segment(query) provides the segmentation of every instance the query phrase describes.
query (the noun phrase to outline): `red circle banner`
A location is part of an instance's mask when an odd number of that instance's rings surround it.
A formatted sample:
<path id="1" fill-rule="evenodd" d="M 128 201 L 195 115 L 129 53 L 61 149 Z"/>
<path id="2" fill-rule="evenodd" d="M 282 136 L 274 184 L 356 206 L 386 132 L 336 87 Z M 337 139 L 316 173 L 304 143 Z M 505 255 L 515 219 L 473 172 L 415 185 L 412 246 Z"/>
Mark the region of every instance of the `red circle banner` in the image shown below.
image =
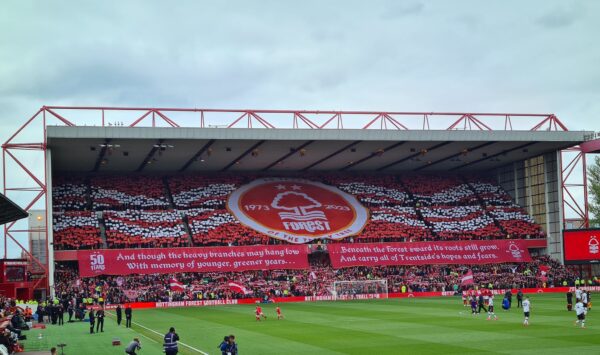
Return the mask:
<path id="1" fill-rule="evenodd" d="M 261 178 L 241 187 L 230 195 L 227 202 L 227 208 L 240 222 L 250 228 L 273 237 L 295 243 L 304 243 L 321 238 L 338 240 L 361 232 L 368 220 L 368 210 L 359 203 L 355 197 L 344 192 L 335 187 L 316 182 L 301 179 L 279 178 Z"/>

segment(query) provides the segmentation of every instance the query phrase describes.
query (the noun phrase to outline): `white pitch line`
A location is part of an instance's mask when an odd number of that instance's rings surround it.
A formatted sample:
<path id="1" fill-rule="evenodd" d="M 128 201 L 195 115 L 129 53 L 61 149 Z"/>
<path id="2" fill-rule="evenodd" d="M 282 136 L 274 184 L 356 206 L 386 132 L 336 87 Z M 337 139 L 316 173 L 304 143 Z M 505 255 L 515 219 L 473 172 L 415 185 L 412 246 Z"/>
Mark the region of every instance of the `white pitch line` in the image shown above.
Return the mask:
<path id="1" fill-rule="evenodd" d="M 144 337 L 157 344 L 159 343 L 155 340 L 141 333 L 139 334 Z M 132 330 L 130 331 L 136 332 L 133 329 L 129 328 L 130 329 Z"/>
<path id="2" fill-rule="evenodd" d="M 159 344 L 159 342 L 155 340 L 150 337 L 146 336 L 145 334 L 139 333 L 140 336 L 144 337 L 157 344 Z M 115 316 L 116 318 L 116 314 L 113 314 L 107 311 L 106 310 L 106 314 L 108 315 Z M 125 328 L 137 334 L 138 334 L 138 332 L 137 332 L 131 328 Z"/>
<path id="3" fill-rule="evenodd" d="M 131 323 L 154 333 L 162 337 L 165 335 L 163 334 L 162 334 L 152 329 L 146 327 L 136 322 L 131 321 Z M 178 344 L 186 347 L 192 350 L 202 354 L 205 355 L 209 355 L 209 354 L 191 346 L 186 344 L 182 342 L 178 342 Z M 108 312 L 106 313 L 116 316 L 115 314 Z M 144 337 L 146 337 L 156 342 L 156 341 L 146 336 Z M 144 336 L 143 334 L 140 335 Z"/>

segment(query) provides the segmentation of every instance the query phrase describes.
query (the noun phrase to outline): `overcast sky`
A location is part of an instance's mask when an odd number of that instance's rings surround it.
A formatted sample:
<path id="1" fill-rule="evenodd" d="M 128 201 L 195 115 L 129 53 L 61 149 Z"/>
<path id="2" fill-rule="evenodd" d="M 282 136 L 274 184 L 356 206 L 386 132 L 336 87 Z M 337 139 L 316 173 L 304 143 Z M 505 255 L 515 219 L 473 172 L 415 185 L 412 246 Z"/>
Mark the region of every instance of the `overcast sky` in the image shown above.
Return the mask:
<path id="1" fill-rule="evenodd" d="M 19 1 L 3 1 L 0 13 L 0 141 L 4 142 L 16 128 L 42 105 L 84 105 L 310 109 L 501 112 L 554 113 L 571 129 L 600 130 L 600 45 L 600 1 L 253 1 L 160 1 Z"/>

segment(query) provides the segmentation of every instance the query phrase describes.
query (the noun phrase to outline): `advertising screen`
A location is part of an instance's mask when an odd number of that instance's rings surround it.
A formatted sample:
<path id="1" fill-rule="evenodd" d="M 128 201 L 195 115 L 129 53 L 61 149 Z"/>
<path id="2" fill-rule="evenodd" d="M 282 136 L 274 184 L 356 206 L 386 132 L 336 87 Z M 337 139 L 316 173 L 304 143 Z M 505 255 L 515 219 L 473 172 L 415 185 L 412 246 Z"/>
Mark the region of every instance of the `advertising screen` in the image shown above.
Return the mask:
<path id="1" fill-rule="evenodd" d="M 575 230 L 563 230 L 563 238 L 564 258 L 565 264 L 579 264 L 600 263 L 600 229 L 579 229 Z"/>

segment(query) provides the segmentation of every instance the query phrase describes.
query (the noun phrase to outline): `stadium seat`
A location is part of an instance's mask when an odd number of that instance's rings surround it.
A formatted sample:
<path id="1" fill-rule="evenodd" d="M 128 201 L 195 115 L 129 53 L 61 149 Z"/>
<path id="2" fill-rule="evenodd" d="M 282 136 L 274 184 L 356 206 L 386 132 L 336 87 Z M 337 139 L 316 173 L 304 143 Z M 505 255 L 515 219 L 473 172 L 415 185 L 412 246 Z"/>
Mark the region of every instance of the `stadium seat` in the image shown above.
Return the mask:
<path id="1" fill-rule="evenodd" d="M 94 212 L 86 211 L 66 211 L 53 214 L 53 227 L 54 249 L 83 249 L 98 248 L 102 246 L 102 240 L 100 236 L 100 232 L 98 218 Z"/>
<path id="2" fill-rule="evenodd" d="M 212 175 L 185 174 L 165 177 L 131 175 L 101 175 L 92 177 L 87 186 L 83 178 L 57 176 L 54 196 L 55 210 L 78 211 L 86 209 L 88 198 L 94 209 L 104 211 L 103 221 L 106 227 L 107 246 L 111 248 L 146 247 L 165 245 L 172 247 L 190 245 L 201 246 L 275 244 L 287 243 L 259 233 L 240 224 L 226 208 L 227 196 L 242 185 L 258 177 L 251 174 L 216 174 Z M 318 174 L 308 173 L 299 177 L 332 185 L 356 197 L 370 212 L 370 220 L 361 234 L 335 243 L 362 242 L 534 238 L 544 237 L 541 227 L 519 206 L 514 204 L 511 197 L 488 176 L 428 175 L 424 174 L 398 175 Z M 88 235 L 87 231 L 80 245 L 94 244 Z M 60 244 L 60 248 L 74 248 L 71 242 Z M 186 223 L 189 228 L 189 239 L 187 234 Z"/>

